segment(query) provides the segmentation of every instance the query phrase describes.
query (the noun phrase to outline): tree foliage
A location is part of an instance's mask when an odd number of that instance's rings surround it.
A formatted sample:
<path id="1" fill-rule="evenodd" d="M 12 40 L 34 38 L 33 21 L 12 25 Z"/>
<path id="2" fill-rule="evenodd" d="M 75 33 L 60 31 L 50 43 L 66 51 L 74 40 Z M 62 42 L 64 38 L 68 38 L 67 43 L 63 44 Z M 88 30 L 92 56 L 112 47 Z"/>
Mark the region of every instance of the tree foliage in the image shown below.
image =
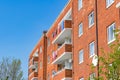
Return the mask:
<path id="1" fill-rule="evenodd" d="M 119 30 L 117 30 L 115 31 L 116 35 L 115 33 L 116 37 L 116 41 L 115 39 L 114 43 L 112 43 L 109 45 L 110 49 L 110 51 L 109 52 L 105 52 L 105 50 L 103 49 L 101 49 L 102 53 L 103 56 L 101 56 L 99 57 L 99 61 L 100 67 L 99 65 L 99 69 L 98 73 L 99 71 L 99 75 L 96 79 L 95 77 L 94 80 L 120 80 L 120 40 L 119 36 L 120 38 L 119 34 Z"/>
<path id="2" fill-rule="evenodd" d="M 21 61 L 18 59 L 17 59 L 3 58 L 1 62 L 0 63 L 0 80 L 23 80 L 23 73 L 21 69 Z"/>

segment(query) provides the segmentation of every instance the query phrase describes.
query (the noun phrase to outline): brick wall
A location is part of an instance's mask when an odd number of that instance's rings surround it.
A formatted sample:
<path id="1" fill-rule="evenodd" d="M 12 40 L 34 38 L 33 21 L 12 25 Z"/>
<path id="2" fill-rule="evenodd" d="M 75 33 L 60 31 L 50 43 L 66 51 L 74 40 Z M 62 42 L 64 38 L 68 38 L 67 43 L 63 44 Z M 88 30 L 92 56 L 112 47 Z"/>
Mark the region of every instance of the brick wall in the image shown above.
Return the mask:
<path id="1" fill-rule="evenodd" d="M 91 66 L 90 66 L 92 61 L 92 57 L 89 56 L 89 44 L 94 41 L 95 43 L 95 54 L 99 54 L 101 56 L 102 54 L 100 50 L 100 48 L 104 48 L 107 52 L 108 51 L 110 50 L 108 46 L 107 35 L 107 27 L 113 23 L 115 23 L 117 28 L 118 28 L 119 25 L 120 27 L 119 10 L 115 7 L 118 2 L 120 2 L 120 0 L 115 0 L 113 4 L 107 8 L 106 7 L 106 0 L 81 0 L 83 1 L 83 6 L 79 11 L 78 8 L 78 0 L 71 0 L 61 13 L 59 16 L 48 31 L 46 35 L 47 36 L 43 36 L 35 47 L 30 55 L 29 60 L 29 65 L 32 64 L 30 61 L 31 60 L 33 55 L 37 49 L 39 50 L 38 71 L 38 80 L 40 80 L 40 78 L 43 80 L 47 80 L 48 78 L 51 80 L 60 80 L 66 75 L 68 75 L 69 77 L 69 71 L 64 71 L 62 72 L 58 75 L 54 77 L 52 77 L 52 70 L 57 71 L 58 67 L 59 66 L 55 64 L 51 64 L 53 61 L 52 57 L 53 57 L 52 53 L 58 49 L 58 44 L 54 44 L 52 43 L 55 38 L 54 36 L 54 39 L 52 35 L 58 27 L 58 25 L 69 10 L 72 9 L 72 23 L 71 21 L 65 21 L 65 23 L 64 25 L 68 27 L 67 28 L 72 24 L 72 47 L 71 45 L 67 45 L 70 47 L 67 47 L 67 48 L 63 46 L 58 52 L 59 57 L 63 52 L 68 51 L 72 51 L 73 67 L 72 74 L 70 74 L 72 76 L 73 80 L 77 80 L 82 77 L 83 77 L 86 79 L 84 80 L 88 79 L 90 74 L 94 72 L 97 76 L 98 74 L 98 67 L 97 67 L 93 70 L 91 70 Z M 88 19 L 88 15 L 93 11 L 94 13 L 94 24 L 89 29 Z M 79 64 L 79 52 L 82 48 L 84 51 L 84 60 L 83 62 Z M 82 22 L 83 24 L 83 33 L 80 37 L 78 33 L 79 28 L 79 24 Z M 42 49 L 42 51 L 44 52 L 40 53 L 40 46 L 44 47 Z M 48 47 L 48 41 L 47 43 L 48 37 L 50 41 L 50 45 Z M 50 61 L 48 64 L 48 56 L 50 56 Z M 40 68 L 40 62 L 42 62 L 42 68 Z M 97 1 L 97 10 L 97 14 L 96 11 L 96 1 Z M 97 34 L 96 27 L 98 28 L 98 36 Z M 98 43 L 98 52 L 97 49 L 97 41 Z M 56 37 L 60 34 L 58 32 Z M 68 23 L 67 25 L 66 22 Z M 98 37 L 98 42 L 97 40 Z M 30 80 L 30 78 L 28 79 Z"/>

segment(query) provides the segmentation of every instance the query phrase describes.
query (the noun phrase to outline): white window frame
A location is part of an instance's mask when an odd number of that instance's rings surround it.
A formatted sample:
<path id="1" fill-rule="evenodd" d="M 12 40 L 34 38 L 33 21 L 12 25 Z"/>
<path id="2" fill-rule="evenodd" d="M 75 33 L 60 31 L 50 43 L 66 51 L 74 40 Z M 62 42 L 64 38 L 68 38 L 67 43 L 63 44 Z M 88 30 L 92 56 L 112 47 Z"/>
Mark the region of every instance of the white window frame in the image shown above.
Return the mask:
<path id="1" fill-rule="evenodd" d="M 110 40 L 109 41 L 110 34 L 109 33 L 111 32 L 109 32 L 112 27 L 113 29 L 114 31 L 115 30 L 115 23 L 112 23 L 109 27 L 108 25 L 107 32 L 107 38 L 108 44 L 113 43 L 111 42 L 115 41 L 115 34 L 113 30 L 113 32 L 112 36 L 114 37 Z"/>
<path id="2" fill-rule="evenodd" d="M 40 46 L 40 53 L 42 53 L 42 46 Z"/>
<path id="3" fill-rule="evenodd" d="M 95 55 L 95 42 L 94 41 L 89 44 L 89 55 L 90 55 L 90 57 L 93 57 Z M 92 50 L 91 49 L 93 49 L 94 52 L 93 53 L 91 53 Z M 92 48 L 92 45 L 94 45 Z M 94 47 L 94 48 L 93 47 Z"/>
<path id="4" fill-rule="evenodd" d="M 94 24 L 94 20 L 95 22 L 94 17 L 94 11 L 93 11 L 89 14 L 88 19 L 89 28 L 91 28 Z M 91 20 L 93 23 L 91 25 Z M 92 17 L 91 18 L 91 16 L 92 16 Z"/>
<path id="5" fill-rule="evenodd" d="M 79 52 L 79 64 L 83 63 L 84 61 L 84 50 L 82 48 Z M 82 59 L 81 60 L 81 58 L 82 58 Z"/>
<path id="6" fill-rule="evenodd" d="M 106 8 L 109 8 L 115 1 L 116 0 L 106 0 Z"/>
<path id="7" fill-rule="evenodd" d="M 48 37 L 47 42 L 48 48 L 50 45 L 50 39 Z"/>
<path id="8" fill-rule="evenodd" d="M 82 78 L 78 79 L 80 80 L 84 80 L 83 76 Z"/>
<path id="9" fill-rule="evenodd" d="M 50 80 L 50 74 L 48 72 L 47 79 L 48 80 Z"/>
<path id="10" fill-rule="evenodd" d="M 78 0 L 78 10 L 80 10 L 82 8 L 83 4 L 83 0 Z"/>
<path id="11" fill-rule="evenodd" d="M 97 74 L 93 73 L 91 75 L 90 73 L 90 78 L 89 76 L 90 80 L 95 80 L 93 79 L 96 75 Z"/>
<path id="12" fill-rule="evenodd" d="M 56 71 L 54 70 L 52 70 L 52 76 L 53 78 L 56 74 Z"/>
<path id="13" fill-rule="evenodd" d="M 42 65 L 43 67 L 41 60 L 40 62 L 40 69 L 42 69 Z"/>
<path id="14" fill-rule="evenodd" d="M 82 22 L 79 24 L 79 29 L 78 29 L 79 31 L 78 31 L 79 37 L 83 35 L 83 23 Z M 82 30 L 81 30 L 82 29 Z M 81 31 L 81 32 L 80 32 Z"/>
<path id="15" fill-rule="evenodd" d="M 50 61 L 50 55 L 48 55 L 47 58 L 47 62 L 49 65 Z"/>

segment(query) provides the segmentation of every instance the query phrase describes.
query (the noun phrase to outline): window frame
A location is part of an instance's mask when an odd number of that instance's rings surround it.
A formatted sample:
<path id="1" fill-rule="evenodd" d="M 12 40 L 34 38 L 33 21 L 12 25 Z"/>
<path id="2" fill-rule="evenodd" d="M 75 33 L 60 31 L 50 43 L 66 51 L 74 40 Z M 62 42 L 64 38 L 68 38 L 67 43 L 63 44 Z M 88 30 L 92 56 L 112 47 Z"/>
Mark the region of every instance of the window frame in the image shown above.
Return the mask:
<path id="1" fill-rule="evenodd" d="M 90 29 L 95 23 L 94 17 L 95 17 L 94 11 L 91 11 L 88 16 L 88 23 Z M 92 20 L 93 18 L 93 22 L 94 23 L 90 24 L 91 21 L 90 22 L 90 17 L 93 13 L 93 16 L 91 20 Z"/>
<path id="2" fill-rule="evenodd" d="M 115 33 L 113 33 L 112 37 L 113 35 L 113 39 L 111 40 L 109 40 L 109 35 L 110 37 L 109 30 L 112 26 L 113 29 L 114 31 L 116 26 L 115 23 L 113 23 L 107 27 L 107 40 L 108 44 L 113 43 L 111 42 L 115 41 Z"/>
<path id="3" fill-rule="evenodd" d="M 82 77 L 78 80 L 84 80 L 84 78 Z"/>
<path id="4" fill-rule="evenodd" d="M 47 45 L 49 48 L 50 44 L 50 38 L 48 38 L 47 41 Z"/>
<path id="5" fill-rule="evenodd" d="M 42 51 L 42 46 L 40 46 L 40 53 L 42 53 L 43 49 Z"/>
<path id="6" fill-rule="evenodd" d="M 112 2 L 108 4 L 108 1 L 110 0 L 106 0 L 106 8 L 109 8 L 115 1 L 115 0 Z"/>
<path id="7" fill-rule="evenodd" d="M 94 56 L 95 54 L 95 41 L 91 41 L 93 42 L 89 43 L 89 54 L 90 58 Z M 94 44 L 94 53 L 91 54 L 92 44 Z"/>
<path id="8" fill-rule="evenodd" d="M 78 10 L 82 10 L 81 9 L 83 6 L 83 0 L 78 0 Z"/>
<path id="9" fill-rule="evenodd" d="M 43 63 L 42 65 L 42 61 L 40 61 L 40 69 L 42 69 Z"/>
<path id="10" fill-rule="evenodd" d="M 47 80 L 50 80 L 50 73 L 48 73 L 47 76 Z"/>
<path id="11" fill-rule="evenodd" d="M 82 21 L 79 25 L 78 34 L 80 38 L 83 34 L 83 24 Z M 80 29 L 82 29 L 82 33 L 80 33 Z"/>
<path id="12" fill-rule="evenodd" d="M 91 73 L 89 76 L 89 80 L 93 80 L 93 78 L 97 75 L 95 73 Z"/>
<path id="13" fill-rule="evenodd" d="M 83 63 L 84 61 L 84 50 L 82 48 L 79 52 L 79 64 Z M 82 56 L 82 60 L 81 58 Z"/>
<path id="14" fill-rule="evenodd" d="M 48 55 L 47 58 L 47 63 L 50 64 L 50 55 Z"/>

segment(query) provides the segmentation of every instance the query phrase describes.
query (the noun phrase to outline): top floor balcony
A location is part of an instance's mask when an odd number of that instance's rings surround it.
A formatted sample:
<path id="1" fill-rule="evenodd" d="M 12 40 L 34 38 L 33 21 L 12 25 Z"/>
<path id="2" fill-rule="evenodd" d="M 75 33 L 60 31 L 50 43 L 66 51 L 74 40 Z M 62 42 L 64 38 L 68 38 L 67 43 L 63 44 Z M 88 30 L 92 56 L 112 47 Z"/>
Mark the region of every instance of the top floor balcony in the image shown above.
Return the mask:
<path id="1" fill-rule="evenodd" d="M 58 29 L 57 28 L 53 34 L 53 37 L 54 39 L 52 43 L 55 44 L 55 43 L 60 44 L 66 41 L 64 41 L 65 39 L 66 38 L 71 39 L 72 29 L 72 21 L 70 20 L 65 20 L 59 24 Z"/>

